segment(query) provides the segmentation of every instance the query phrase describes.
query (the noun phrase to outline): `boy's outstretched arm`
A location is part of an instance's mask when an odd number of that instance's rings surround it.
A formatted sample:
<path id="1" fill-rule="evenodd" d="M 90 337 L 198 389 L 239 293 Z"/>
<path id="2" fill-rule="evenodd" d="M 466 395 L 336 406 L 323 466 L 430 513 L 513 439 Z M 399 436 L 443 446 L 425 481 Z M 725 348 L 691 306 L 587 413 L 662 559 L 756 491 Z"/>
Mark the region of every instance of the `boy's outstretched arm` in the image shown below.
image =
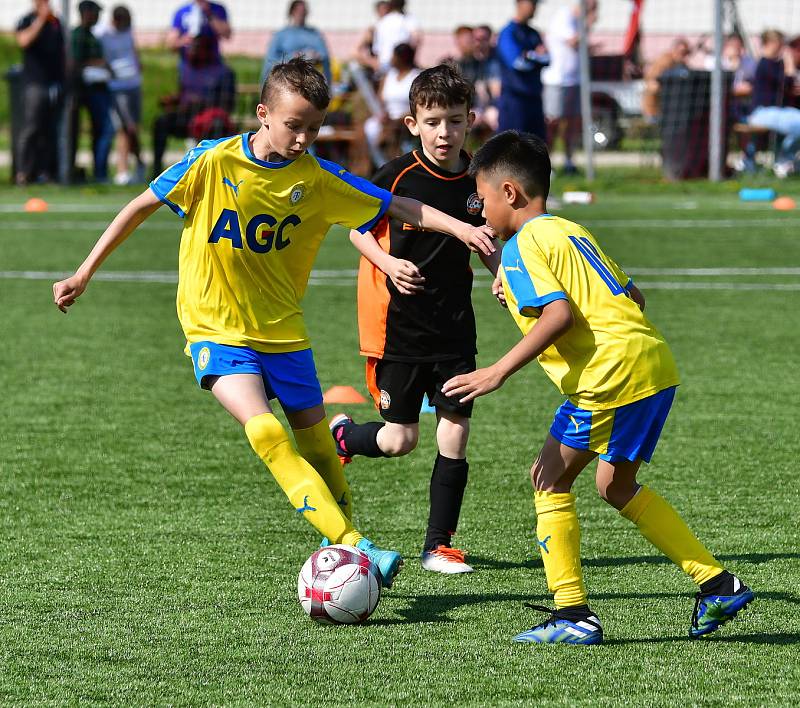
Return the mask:
<path id="1" fill-rule="evenodd" d="M 74 274 L 64 280 L 54 283 L 53 288 L 54 303 L 66 314 L 67 310 L 84 291 L 93 275 L 108 255 L 132 233 L 140 224 L 163 204 L 151 190 L 148 189 L 125 206 L 113 220 L 98 240 L 90 253 Z"/>
<path id="2" fill-rule="evenodd" d="M 460 403 L 465 403 L 479 396 L 487 394 L 499 388 L 507 378 L 538 356 L 555 342 L 573 326 L 574 318 L 568 301 L 564 299 L 557 299 L 543 306 L 541 316 L 529 332 L 505 355 L 491 366 L 451 378 L 442 388 L 444 394 L 452 397 L 459 396 Z"/>
<path id="3" fill-rule="evenodd" d="M 425 280 L 414 263 L 407 260 L 396 258 L 382 249 L 370 231 L 362 233 L 356 230 L 351 230 L 350 235 L 351 242 L 362 255 L 391 279 L 400 294 L 412 294 L 422 291 Z"/>
<path id="4" fill-rule="evenodd" d="M 476 227 L 461 221 L 415 199 L 393 195 L 388 211 L 389 215 L 421 229 L 427 229 L 449 234 L 457 238 L 467 245 L 472 251 L 481 252 L 488 255 L 496 250 L 493 243 L 494 233 L 489 226 Z"/>

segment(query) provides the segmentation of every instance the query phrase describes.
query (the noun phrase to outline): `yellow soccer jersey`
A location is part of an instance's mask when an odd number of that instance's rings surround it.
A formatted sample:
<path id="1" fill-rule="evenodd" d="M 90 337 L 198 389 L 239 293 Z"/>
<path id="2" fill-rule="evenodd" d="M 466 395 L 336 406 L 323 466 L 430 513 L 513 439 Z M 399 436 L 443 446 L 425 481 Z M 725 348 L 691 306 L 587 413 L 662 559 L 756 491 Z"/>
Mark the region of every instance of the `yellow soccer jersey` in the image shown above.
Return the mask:
<path id="1" fill-rule="evenodd" d="M 300 306 L 318 249 L 331 224 L 339 224 L 365 232 L 382 216 L 390 204 L 391 194 L 350 173 L 336 164 L 305 154 L 293 161 L 272 163 L 259 160 L 252 154 L 248 134 L 202 142 L 150 184 L 151 190 L 184 220 L 179 259 L 178 315 L 188 342 L 207 341 L 236 346 L 246 346 L 261 352 L 291 352 L 310 346 Z"/>
<path id="2" fill-rule="evenodd" d="M 547 213 L 528 221 L 505 245 L 502 254 L 502 279 L 510 312 L 524 335 L 533 327 L 541 313 L 541 307 L 557 299 L 568 300 L 574 317 L 575 325 L 555 343 L 540 355 L 539 361 L 549 377 L 576 406 L 590 410 L 600 410 L 619 407 L 652 395 L 679 382 L 676 365 L 665 339 L 628 295 L 632 282 L 617 264 L 604 254 L 590 233 L 580 225 Z"/>

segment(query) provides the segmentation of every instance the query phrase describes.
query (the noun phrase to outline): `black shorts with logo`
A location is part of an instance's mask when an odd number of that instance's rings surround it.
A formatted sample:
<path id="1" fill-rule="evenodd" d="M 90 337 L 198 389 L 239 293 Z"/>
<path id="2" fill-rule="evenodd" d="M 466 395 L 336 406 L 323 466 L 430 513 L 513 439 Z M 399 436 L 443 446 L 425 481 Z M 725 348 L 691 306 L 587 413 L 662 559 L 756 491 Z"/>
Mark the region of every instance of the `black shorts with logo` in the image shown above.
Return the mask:
<path id="1" fill-rule="evenodd" d="M 460 358 L 434 362 L 406 362 L 378 359 L 370 357 L 367 361 L 367 383 L 376 405 L 383 419 L 388 422 L 407 424 L 418 422 L 425 393 L 431 405 L 440 410 L 453 413 L 466 418 L 472 417 L 473 401 L 463 404 L 459 403 L 457 398 L 449 398 L 442 393 L 442 385 L 456 375 L 472 372 L 477 367 L 474 355 Z"/>

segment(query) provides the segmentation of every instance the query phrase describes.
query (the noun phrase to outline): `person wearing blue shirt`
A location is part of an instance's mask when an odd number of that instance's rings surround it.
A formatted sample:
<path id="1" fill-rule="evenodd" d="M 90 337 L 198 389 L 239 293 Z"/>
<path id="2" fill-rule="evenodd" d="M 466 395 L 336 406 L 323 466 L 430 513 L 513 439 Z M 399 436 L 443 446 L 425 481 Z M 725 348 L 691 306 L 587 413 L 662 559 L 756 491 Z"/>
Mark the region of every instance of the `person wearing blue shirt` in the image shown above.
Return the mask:
<path id="1" fill-rule="evenodd" d="M 500 66 L 502 87 L 499 102 L 499 131 L 514 130 L 532 133 L 546 140 L 546 127 L 543 113 L 541 72 L 550 60 L 540 33 L 528 24 L 535 14 L 537 4 L 535 0 L 516 0 L 516 16 L 500 31 L 497 44 L 497 56 Z"/>
<path id="2" fill-rule="evenodd" d="M 329 85 L 331 84 L 331 74 L 329 53 L 324 37 L 317 29 L 307 26 L 308 8 L 305 0 L 293 0 L 290 4 L 288 10 L 289 25 L 275 33 L 267 49 L 261 75 L 261 82 L 265 80 L 274 65 L 302 55 L 314 63 L 324 76 Z"/>
<path id="3" fill-rule="evenodd" d="M 166 41 L 168 47 L 180 53 L 180 70 L 182 71 L 186 62 L 186 49 L 197 36 L 207 36 L 211 41 L 213 56 L 216 63 L 221 62 L 219 47 L 219 40 L 231 38 L 231 29 L 226 8 L 222 5 L 208 0 L 193 0 L 178 9 L 175 14 Z"/>

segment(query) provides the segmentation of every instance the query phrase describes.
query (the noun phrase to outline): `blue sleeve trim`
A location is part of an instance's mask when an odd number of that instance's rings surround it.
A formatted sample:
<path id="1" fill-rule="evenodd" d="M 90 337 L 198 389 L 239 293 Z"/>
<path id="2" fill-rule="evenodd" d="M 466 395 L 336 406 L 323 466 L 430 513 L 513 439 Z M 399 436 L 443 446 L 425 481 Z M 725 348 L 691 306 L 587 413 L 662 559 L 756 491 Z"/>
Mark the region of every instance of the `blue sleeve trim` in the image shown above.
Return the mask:
<path id="1" fill-rule="evenodd" d="M 514 235 L 506 244 L 503 249 L 501 258 L 502 268 L 517 305 L 519 313 L 524 315 L 524 308 L 539 308 L 557 299 L 569 300 L 563 291 L 553 291 L 540 295 L 536 291 L 535 286 L 519 250 L 518 236 Z"/>
<path id="2" fill-rule="evenodd" d="M 356 228 L 360 233 L 364 233 L 372 228 L 385 214 L 391 204 L 392 196 L 390 192 L 375 185 L 370 181 L 352 174 L 338 164 L 315 156 L 318 163 L 323 169 L 357 190 L 380 200 L 380 207 L 376 215 L 369 221 Z"/>
<path id="3" fill-rule="evenodd" d="M 632 278 L 629 278 L 627 282 L 624 287 L 625 291 L 630 291 L 631 288 L 634 287 L 634 282 Z"/>
<path id="4" fill-rule="evenodd" d="M 154 193 L 157 198 L 164 203 L 181 218 L 185 218 L 185 212 L 180 207 L 170 200 L 165 195 L 161 193 L 159 188 L 155 181 L 152 181 L 149 185 L 150 190 Z"/>
<path id="5" fill-rule="evenodd" d="M 168 168 L 160 175 L 150 183 L 150 188 L 157 197 L 181 217 L 185 217 L 185 212 L 178 206 L 168 199 L 168 196 L 198 158 L 205 152 L 220 143 L 230 139 L 228 136 L 220 139 L 202 141 L 195 147 L 188 151 L 182 160 Z"/>
<path id="6" fill-rule="evenodd" d="M 556 300 L 569 300 L 566 294 L 560 291 L 556 291 L 531 300 L 522 300 L 518 301 L 518 310 L 521 315 L 526 314 L 522 311 L 527 308 L 540 308 Z"/>

